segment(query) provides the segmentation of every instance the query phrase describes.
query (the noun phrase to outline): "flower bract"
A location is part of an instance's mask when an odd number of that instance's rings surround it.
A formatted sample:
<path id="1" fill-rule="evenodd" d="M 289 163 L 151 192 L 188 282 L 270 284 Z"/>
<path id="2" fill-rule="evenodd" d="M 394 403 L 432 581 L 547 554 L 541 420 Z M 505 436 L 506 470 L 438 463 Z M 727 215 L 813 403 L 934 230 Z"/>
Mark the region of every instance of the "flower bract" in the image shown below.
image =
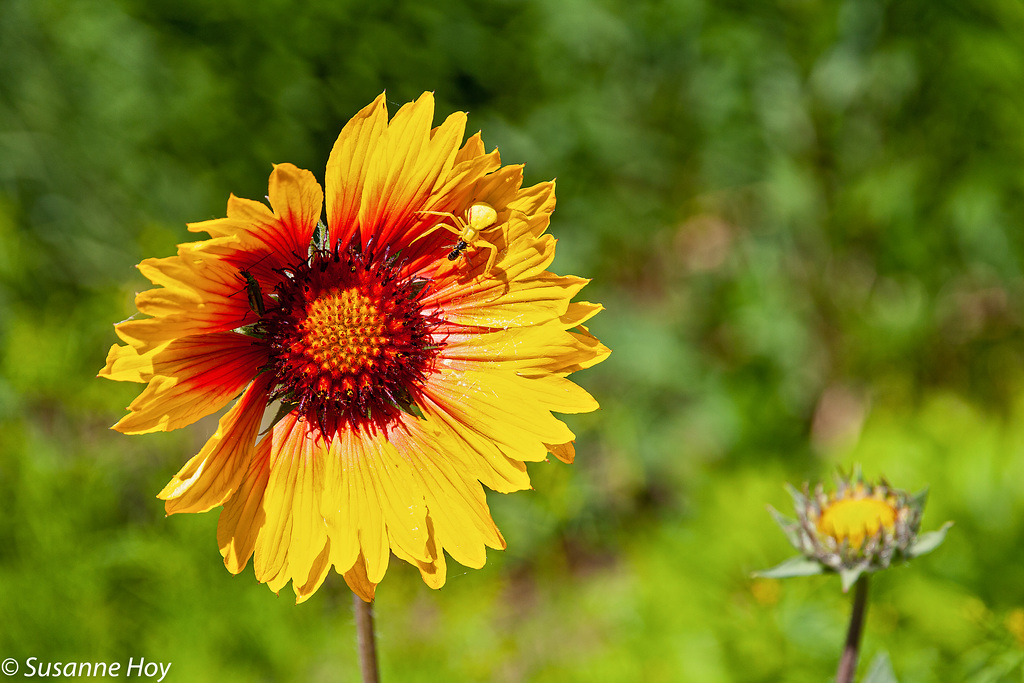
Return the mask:
<path id="1" fill-rule="evenodd" d="M 252 558 L 256 577 L 277 592 L 290 581 L 300 602 L 318 589 L 332 565 L 363 600 L 371 600 L 393 554 L 417 567 L 428 586 L 441 587 L 446 577 L 445 553 L 469 568 L 484 565 L 486 547 L 503 548 L 506 544 L 490 515 L 484 489 L 506 492 L 530 488 L 525 464 L 551 455 L 572 462 L 574 434 L 553 413 L 592 412 L 598 403 L 567 376 L 602 361 L 610 352 L 584 326 L 602 307 L 572 300 L 588 281 L 549 272 L 556 241 L 546 232 L 555 203 L 554 182 L 523 187 L 522 166 L 502 166 L 497 151 L 486 152 L 479 133 L 464 142 L 465 114 L 455 113 L 433 128 L 434 100 L 428 92 L 389 117 L 383 94 L 346 124 L 330 154 L 323 189 L 309 172 L 286 163 L 275 166 L 269 180 L 268 204 L 230 196 L 225 217 L 188 225 L 210 238 L 179 245 L 176 256 L 143 260 L 138 269 L 156 286 L 135 297 L 141 317 L 120 323 L 101 377 L 147 385 L 114 428 L 130 435 L 176 429 L 227 407 L 213 436 L 160 492 L 168 513 L 203 512 L 222 505 L 217 537 L 227 569 L 239 574 Z"/>

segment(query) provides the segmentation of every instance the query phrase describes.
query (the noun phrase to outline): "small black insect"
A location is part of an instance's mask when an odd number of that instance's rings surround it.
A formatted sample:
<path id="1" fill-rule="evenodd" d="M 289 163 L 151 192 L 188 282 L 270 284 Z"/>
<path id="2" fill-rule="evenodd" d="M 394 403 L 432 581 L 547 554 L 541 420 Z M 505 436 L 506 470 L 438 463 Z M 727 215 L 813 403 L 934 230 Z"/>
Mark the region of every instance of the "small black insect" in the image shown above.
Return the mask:
<path id="1" fill-rule="evenodd" d="M 268 253 L 244 269 L 240 268 L 238 272 L 240 277 L 245 283 L 245 289 L 249 305 L 252 311 L 262 318 L 266 314 L 266 308 L 263 293 L 259 282 L 252 273 L 258 265 L 271 256 L 271 253 Z"/>
<path id="2" fill-rule="evenodd" d="M 261 317 L 265 314 L 266 310 L 260 285 L 253 275 L 247 270 L 240 270 L 239 272 L 246 282 L 246 290 L 249 304 L 251 309 Z"/>
<path id="3" fill-rule="evenodd" d="M 489 249 L 489 254 L 485 271 L 489 271 L 493 266 L 498 255 L 499 247 L 481 236 L 484 233 L 499 228 L 497 211 L 489 204 L 479 201 L 472 204 L 466 211 L 463 218 L 449 212 L 421 211 L 417 213 L 447 217 L 452 223 L 438 223 L 416 237 L 413 242 L 425 237 L 437 229 L 444 229 L 456 235 L 457 241 L 447 258 L 454 262 L 470 246 Z"/>
<path id="4" fill-rule="evenodd" d="M 461 239 L 456 242 L 454 247 L 447 257 L 449 261 L 453 261 L 457 260 L 462 253 L 470 246 L 469 243 Z"/>

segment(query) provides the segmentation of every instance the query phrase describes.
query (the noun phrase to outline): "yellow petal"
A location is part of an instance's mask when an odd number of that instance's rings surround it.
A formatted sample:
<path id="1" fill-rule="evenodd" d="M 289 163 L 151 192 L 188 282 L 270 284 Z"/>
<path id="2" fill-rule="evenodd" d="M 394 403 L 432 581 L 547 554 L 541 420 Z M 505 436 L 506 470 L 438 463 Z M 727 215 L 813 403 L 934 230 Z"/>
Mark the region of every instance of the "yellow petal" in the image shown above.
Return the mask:
<path id="1" fill-rule="evenodd" d="M 135 399 L 129 407 L 130 413 L 115 425 L 114 429 L 127 434 L 133 434 L 172 430 L 191 423 L 220 409 L 239 393 L 255 376 L 259 367 L 266 361 L 266 348 L 252 344 L 248 337 L 231 333 L 194 336 L 176 340 L 153 355 L 154 376 L 140 396 Z"/>
<path id="2" fill-rule="evenodd" d="M 296 596 L 296 605 L 304 602 L 316 592 L 325 579 L 330 568 L 330 542 L 329 540 L 311 567 L 309 574 L 305 582 L 300 585 L 297 580 L 293 581 L 293 586 Z"/>
<path id="3" fill-rule="evenodd" d="M 454 162 L 457 166 L 462 163 L 469 161 L 486 154 L 485 148 L 482 139 L 482 135 L 479 131 L 467 139 L 456 155 Z M 495 164 L 494 168 L 500 167 L 500 157 L 497 156 L 497 149 L 493 153 Z"/>
<path id="4" fill-rule="evenodd" d="M 119 324 L 116 329 L 122 338 L 133 337 L 132 345 L 153 345 L 176 337 L 230 330 L 252 321 L 246 297 L 244 279 L 240 278 L 239 270 L 228 261 L 228 257 L 239 253 L 234 240 L 229 240 L 232 244 L 179 244 L 179 256 L 162 259 L 150 259 L 139 264 L 139 271 L 159 287 L 139 293 L 136 297 L 136 305 L 141 313 L 154 317 L 146 320 L 132 320 Z"/>
<path id="5" fill-rule="evenodd" d="M 524 462 L 544 459 L 541 449 L 534 440 L 521 440 L 512 444 L 496 441 L 490 434 L 484 433 L 453 414 L 425 396 L 420 407 L 426 416 L 443 430 L 445 437 L 456 445 L 447 451 L 466 474 L 475 478 L 490 489 L 502 493 L 506 493 L 530 488 L 530 480 Z"/>
<path id="6" fill-rule="evenodd" d="M 264 374 L 257 378 L 238 401 L 220 420 L 217 431 L 207 442 L 199 454 L 195 456 L 174 476 L 157 497 L 166 501 L 165 508 L 167 515 L 184 512 L 205 512 L 225 502 L 238 487 L 252 458 L 256 437 L 266 404 L 270 375 Z"/>
<path id="7" fill-rule="evenodd" d="M 376 584 L 384 577 L 389 561 L 390 549 L 388 544 L 383 512 L 375 486 L 375 474 L 367 456 L 367 444 L 360 434 L 354 437 L 350 432 L 349 437 L 359 441 L 348 453 L 356 455 L 356 459 L 343 462 L 345 477 L 351 490 L 349 501 L 352 506 L 351 516 L 354 521 L 359 541 L 360 554 L 363 558 L 366 575 L 371 582 Z"/>
<path id="8" fill-rule="evenodd" d="M 495 207 L 505 208 L 516 197 L 523 180 L 523 165 L 511 165 L 500 168 L 480 178 L 473 187 L 473 196 L 488 202 Z"/>
<path id="9" fill-rule="evenodd" d="M 479 431 L 491 433 L 496 440 L 510 442 L 525 439 L 548 443 L 564 443 L 574 438 L 572 432 L 559 420 L 551 415 L 551 410 L 563 413 L 587 412 L 596 408 L 597 404 L 585 391 L 566 379 L 556 376 L 537 378 L 520 377 L 513 373 L 484 369 L 440 372 L 430 380 L 424 392 L 444 408 L 468 424 L 485 425 Z"/>
<path id="10" fill-rule="evenodd" d="M 353 516 L 355 507 L 351 499 L 355 493 L 351 478 L 345 478 L 343 464 L 355 458 L 354 450 L 358 442 L 335 435 L 331 443 L 331 456 L 324 458 L 324 489 L 322 493 L 321 508 L 330 541 L 330 561 L 339 573 L 344 573 L 352 567 L 359 555 L 359 539 L 357 529 L 357 518 Z"/>
<path id="11" fill-rule="evenodd" d="M 322 468 L 322 452 L 314 446 L 314 438 L 307 432 L 307 421 L 300 422 L 295 413 L 289 413 L 274 427 L 266 438 L 271 439 L 270 472 L 263 503 L 265 520 L 257 539 L 254 558 L 254 568 L 258 581 L 269 581 L 278 577 L 283 577 L 282 586 L 290 577 L 307 577 L 314 562 L 327 543 L 327 530 L 319 511 L 320 496 L 318 471 Z"/>
<path id="12" fill-rule="evenodd" d="M 438 288 L 423 298 L 426 307 L 436 306 L 446 320 L 456 324 L 496 328 L 533 325 L 558 318 L 566 312 L 570 301 L 589 281 L 569 276 L 558 276 L 543 270 L 553 257 L 554 243 L 546 236 L 525 249 L 520 249 L 513 255 L 506 254 L 496 263 L 489 276 L 466 281 L 459 279 L 436 282 Z M 485 265 L 481 258 L 480 269 Z"/>
<path id="13" fill-rule="evenodd" d="M 230 195 L 227 206 L 227 217 L 189 224 L 188 229 L 194 232 L 205 231 L 215 238 L 231 237 L 237 239 L 240 246 L 250 251 L 263 251 L 287 257 L 293 254 L 304 255 L 322 212 L 324 196 L 323 191 L 311 172 L 288 163 L 276 164 L 270 177 L 268 197 L 271 208 L 259 202 Z"/>
<path id="14" fill-rule="evenodd" d="M 461 153 L 456 157 L 456 163 L 447 176 L 432 192 L 421 210 L 426 211 L 449 212 L 461 214 L 471 201 L 484 201 L 496 207 L 504 206 L 497 197 L 481 192 L 477 185 L 476 180 L 496 170 L 500 165 L 497 149 L 491 153 L 459 161 Z"/>
<path id="15" fill-rule="evenodd" d="M 436 184 L 447 175 L 453 165 L 458 146 L 464 134 L 465 113 L 451 114 L 440 127 L 431 131 L 434 106 L 432 93 L 424 93 L 417 101 L 403 106 L 394 116 L 370 157 L 359 212 L 359 222 L 364 243 L 372 237 L 376 244 L 390 244 L 411 221 L 418 220 L 414 213 L 424 207 Z"/>
<path id="16" fill-rule="evenodd" d="M 365 602 L 372 602 L 374 597 L 375 590 L 377 583 L 369 580 L 367 573 L 364 559 L 360 556 L 349 570 L 343 573 L 343 577 L 351 590 Z"/>
<path id="17" fill-rule="evenodd" d="M 325 182 L 327 213 L 331 242 L 346 244 L 358 225 L 357 221 L 363 189 L 369 165 L 369 158 L 387 127 L 387 112 L 383 93 L 369 105 L 356 114 L 344 127 L 333 146 L 327 165 Z"/>
<path id="18" fill-rule="evenodd" d="M 332 540 L 332 561 L 341 573 L 347 571 L 360 553 L 363 557 L 369 578 L 376 583 L 382 578 L 387 567 L 389 550 L 395 550 L 421 561 L 430 560 L 427 512 L 419 486 L 412 472 L 412 463 L 396 451 L 385 433 L 345 432 L 335 439 L 325 460 L 329 464 L 325 474 L 325 486 L 320 510 Z"/>
<path id="19" fill-rule="evenodd" d="M 234 574 L 240 573 L 245 567 L 253 553 L 260 529 L 264 523 L 263 499 L 269 476 L 270 446 L 272 440 L 265 438 L 257 445 L 253 458 L 238 490 L 226 503 L 219 518 L 217 534 L 218 544 L 227 569 Z"/>
<path id="20" fill-rule="evenodd" d="M 446 564 L 444 553 L 437 549 L 435 544 L 432 520 L 428 517 L 427 522 L 430 539 L 429 548 L 430 559 L 426 562 L 406 554 L 400 547 L 392 548 L 396 557 L 412 564 L 418 568 L 425 583 L 431 588 L 438 589 L 444 585 L 446 577 Z"/>
<path id="21" fill-rule="evenodd" d="M 448 448 L 457 444 L 438 442 L 422 422 L 408 424 L 408 432 L 393 432 L 390 437 L 396 448 L 414 458 L 416 465 L 413 470 L 425 499 L 437 544 L 463 565 L 478 568 L 486 562 L 485 546 L 504 549 L 505 542 L 491 518 L 482 487 L 477 481 L 458 471 L 448 455 Z"/>
<path id="22" fill-rule="evenodd" d="M 323 207 L 323 191 L 311 172 L 288 163 L 276 164 L 269 180 L 268 197 L 277 220 L 274 231 L 262 234 L 261 238 L 274 253 L 285 255 L 296 255 L 302 258 L 306 256 L 313 233 L 320 219 Z"/>
<path id="23" fill-rule="evenodd" d="M 574 461 L 575 451 L 573 442 L 567 442 L 569 443 L 552 445 L 545 444 L 550 452 L 557 458 L 563 462 L 570 464 Z"/>
<path id="24" fill-rule="evenodd" d="M 560 323 L 540 324 L 531 327 L 517 327 L 488 333 L 448 336 L 441 357 L 454 362 L 446 364 L 454 368 L 470 368 L 466 363 L 480 363 L 524 373 L 550 372 L 566 374 L 582 367 L 590 367 L 611 352 L 586 331 L 574 332 L 565 331 Z"/>
<path id="25" fill-rule="evenodd" d="M 550 216 L 555 207 L 555 182 L 551 181 L 520 189 L 514 200 L 508 204 L 508 209 L 530 216 Z M 540 235 L 547 224 L 546 219 L 540 231 L 533 234 Z"/>
<path id="26" fill-rule="evenodd" d="M 599 341 L 582 323 L 586 321 L 604 309 L 600 304 L 594 304 L 587 302 L 572 302 L 560 321 L 573 337 L 575 353 L 552 356 L 552 362 L 548 367 L 552 372 L 569 373 L 594 366 L 607 358 L 612 351 Z"/>
<path id="27" fill-rule="evenodd" d="M 204 221 L 188 223 L 185 227 L 192 232 L 207 232 L 212 238 L 239 237 L 246 237 L 251 229 L 251 223 L 243 216 L 231 217 L 232 211 L 232 207 L 242 203 L 256 204 L 264 208 L 266 215 L 270 213 L 265 206 L 251 200 L 239 198 L 232 193 L 229 197 L 227 205 L 229 217 L 216 218 Z"/>
<path id="28" fill-rule="evenodd" d="M 98 376 L 117 381 L 125 381 L 143 383 L 150 381 L 155 374 L 153 365 L 155 357 L 165 351 L 170 342 L 164 342 L 144 352 L 142 352 L 131 346 L 112 345 L 108 353 L 105 367 L 99 371 Z"/>
<path id="29" fill-rule="evenodd" d="M 413 473 L 414 464 L 409 454 L 400 454 L 392 444 L 389 435 L 391 431 L 404 428 L 404 422 L 414 418 L 406 418 L 382 433 L 371 441 L 370 456 L 363 461 L 370 469 L 377 500 L 383 512 L 389 547 L 393 550 L 397 547 L 402 549 L 406 555 L 421 561 L 427 561 L 431 558 L 428 549 L 427 512 L 422 493 Z M 370 579 L 374 579 L 374 574 L 369 572 Z"/>

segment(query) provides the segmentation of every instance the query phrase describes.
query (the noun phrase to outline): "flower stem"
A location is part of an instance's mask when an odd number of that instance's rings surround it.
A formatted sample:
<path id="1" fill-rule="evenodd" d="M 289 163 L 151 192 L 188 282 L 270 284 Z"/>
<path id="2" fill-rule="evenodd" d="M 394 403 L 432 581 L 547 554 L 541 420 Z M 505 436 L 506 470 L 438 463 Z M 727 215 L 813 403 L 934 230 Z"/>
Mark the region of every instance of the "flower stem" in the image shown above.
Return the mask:
<path id="1" fill-rule="evenodd" d="M 353 592 L 355 619 L 361 672 L 363 683 L 379 683 L 379 676 L 376 651 L 372 602 L 366 602 Z"/>
<path id="2" fill-rule="evenodd" d="M 864 573 L 856 580 L 851 618 L 846 640 L 836 677 L 836 683 L 852 683 L 856 669 L 864 619 L 867 607 L 868 589 L 868 574 Z"/>

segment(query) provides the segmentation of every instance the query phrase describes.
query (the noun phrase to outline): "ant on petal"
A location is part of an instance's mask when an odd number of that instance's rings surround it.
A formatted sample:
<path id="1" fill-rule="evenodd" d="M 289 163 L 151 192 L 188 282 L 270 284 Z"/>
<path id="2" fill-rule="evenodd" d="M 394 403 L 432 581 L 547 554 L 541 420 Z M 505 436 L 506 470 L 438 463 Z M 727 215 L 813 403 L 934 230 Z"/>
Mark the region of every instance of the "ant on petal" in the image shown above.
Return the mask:
<path id="1" fill-rule="evenodd" d="M 481 237 L 482 233 L 495 229 L 498 218 L 497 212 L 491 205 L 484 202 L 474 202 L 465 213 L 465 217 L 461 218 L 450 212 L 421 211 L 417 213 L 441 216 L 449 218 L 454 225 L 444 222 L 438 223 L 416 238 L 417 240 L 425 237 L 435 230 L 443 228 L 456 235 L 458 239 L 453 248 L 447 257 L 449 261 L 455 261 L 469 247 L 481 247 L 486 248 L 490 251 L 484 273 L 489 271 L 496 260 L 499 250 L 498 246 Z"/>

